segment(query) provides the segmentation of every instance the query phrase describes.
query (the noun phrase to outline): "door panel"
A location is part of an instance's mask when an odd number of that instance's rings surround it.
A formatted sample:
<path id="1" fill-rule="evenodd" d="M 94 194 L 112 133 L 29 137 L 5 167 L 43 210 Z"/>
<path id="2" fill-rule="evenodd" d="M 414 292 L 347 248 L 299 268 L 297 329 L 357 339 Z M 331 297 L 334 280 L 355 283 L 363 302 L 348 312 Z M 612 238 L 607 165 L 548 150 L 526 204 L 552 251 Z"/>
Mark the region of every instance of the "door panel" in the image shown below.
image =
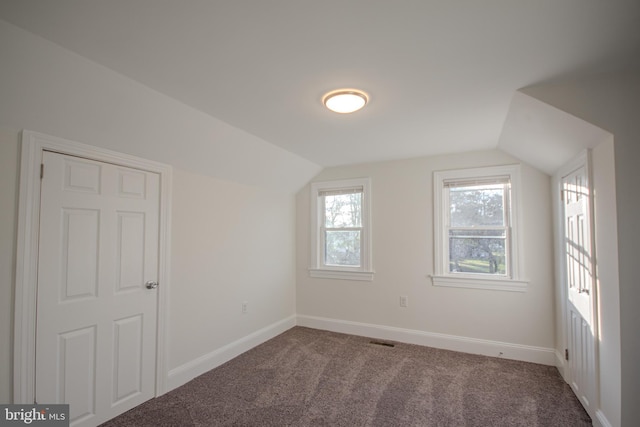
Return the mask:
<path id="1" fill-rule="evenodd" d="M 145 288 L 145 281 L 158 281 L 159 178 L 157 174 L 45 151 L 43 155 L 44 177 L 42 181 L 36 329 L 36 401 L 44 403 L 70 403 L 71 426 L 91 426 L 99 424 L 153 397 L 155 393 L 157 290 Z"/>
<path id="2" fill-rule="evenodd" d="M 92 209 L 63 209 L 62 237 L 60 241 L 60 253 L 63 257 L 62 261 L 60 299 L 62 301 L 70 301 L 74 299 L 96 297 L 98 281 L 98 259 L 99 217 L 100 211 Z"/>
<path id="3" fill-rule="evenodd" d="M 145 233 L 145 214 L 138 212 L 118 212 L 118 234 L 117 232 L 118 242 L 116 258 L 118 275 L 117 276 L 117 291 L 136 289 L 144 282 L 144 270 L 145 264 L 144 255 Z"/>
<path id="4" fill-rule="evenodd" d="M 569 324 L 570 384 L 576 394 L 586 409 L 589 408 L 594 397 L 595 385 L 595 343 L 593 330 L 577 310 L 570 309 L 569 314 L 570 320 Z"/>
<path id="5" fill-rule="evenodd" d="M 142 349 L 143 343 L 142 338 L 143 320 L 141 315 L 140 315 L 114 321 L 114 338 L 113 347 L 114 351 L 113 394 L 112 403 L 117 404 L 121 401 L 142 392 Z"/>
<path id="6" fill-rule="evenodd" d="M 95 194 L 99 194 L 100 192 L 101 174 L 101 163 L 91 163 L 70 157 L 66 157 L 64 161 L 65 172 L 64 179 L 64 189 L 67 191 L 76 191 Z"/>
<path id="7" fill-rule="evenodd" d="M 95 412 L 96 370 L 96 329 L 94 325 L 77 330 L 59 334 L 58 357 L 59 363 L 58 372 L 62 380 L 58 382 L 58 401 L 73 405 L 76 419 L 88 417 Z"/>

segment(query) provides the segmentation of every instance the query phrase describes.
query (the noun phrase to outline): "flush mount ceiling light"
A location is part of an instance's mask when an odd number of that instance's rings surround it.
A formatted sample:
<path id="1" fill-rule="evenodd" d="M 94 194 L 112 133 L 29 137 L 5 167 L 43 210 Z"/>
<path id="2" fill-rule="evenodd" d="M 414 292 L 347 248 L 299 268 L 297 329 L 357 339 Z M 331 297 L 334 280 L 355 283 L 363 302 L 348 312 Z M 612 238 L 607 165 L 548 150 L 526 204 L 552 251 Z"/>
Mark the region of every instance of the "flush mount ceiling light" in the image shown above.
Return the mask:
<path id="1" fill-rule="evenodd" d="M 360 90 L 354 89 L 338 89 L 330 92 L 324 95 L 322 99 L 323 104 L 329 109 L 337 113 L 352 113 L 364 107 L 368 101 L 368 95 Z"/>

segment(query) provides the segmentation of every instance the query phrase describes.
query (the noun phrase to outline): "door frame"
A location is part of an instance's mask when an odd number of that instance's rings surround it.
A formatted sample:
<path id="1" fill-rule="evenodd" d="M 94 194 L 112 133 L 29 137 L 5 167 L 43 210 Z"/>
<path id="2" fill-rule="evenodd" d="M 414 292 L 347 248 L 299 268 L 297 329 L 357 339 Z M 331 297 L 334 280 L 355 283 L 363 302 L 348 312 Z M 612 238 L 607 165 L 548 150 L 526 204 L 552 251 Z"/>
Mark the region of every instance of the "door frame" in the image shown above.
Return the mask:
<path id="1" fill-rule="evenodd" d="M 593 353 L 595 374 L 593 395 L 594 401 L 590 404 L 592 413 L 588 414 L 595 420 L 600 403 L 599 388 L 599 332 L 598 304 L 599 292 L 597 278 L 597 260 L 595 236 L 594 207 L 593 180 L 591 158 L 591 149 L 585 149 L 557 170 L 553 176 L 553 193 L 555 208 L 556 258 L 556 282 L 559 287 L 561 336 L 559 341 L 564 349 L 569 349 L 569 323 L 567 281 L 567 267 L 565 251 L 565 229 L 564 206 L 561 200 L 562 194 L 562 181 L 563 177 L 580 167 L 585 166 L 589 189 L 588 214 L 591 251 L 592 251 L 594 273 L 592 279 L 591 318 L 594 342 Z M 563 353 L 556 349 L 557 366 L 563 378 L 569 385 L 572 381 L 570 369 Z"/>
<path id="2" fill-rule="evenodd" d="M 43 151 L 50 151 L 123 166 L 160 174 L 160 184 L 158 276 L 158 302 L 155 387 L 154 395 L 158 396 L 166 392 L 168 303 L 170 271 L 170 245 L 172 170 L 171 166 L 130 155 L 63 139 L 23 129 L 22 137 L 18 217 L 16 268 L 15 306 L 14 313 L 13 402 L 17 404 L 32 404 L 35 400 L 36 315 L 37 279 L 41 182 L 40 176 Z"/>

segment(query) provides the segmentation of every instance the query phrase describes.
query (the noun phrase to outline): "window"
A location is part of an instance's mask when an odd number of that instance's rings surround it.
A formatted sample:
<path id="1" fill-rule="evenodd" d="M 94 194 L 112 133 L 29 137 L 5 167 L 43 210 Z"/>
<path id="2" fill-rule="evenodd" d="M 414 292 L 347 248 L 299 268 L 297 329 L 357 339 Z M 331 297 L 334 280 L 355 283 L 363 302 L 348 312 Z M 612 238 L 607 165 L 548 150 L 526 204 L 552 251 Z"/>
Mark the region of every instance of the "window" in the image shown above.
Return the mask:
<path id="1" fill-rule="evenodd" d="M 311 183 L 311 223 L 312 227 L 311 240 L 311 261 L 310 276 L 315 277 L 356 280 L 373 280 L 373 274 L 371 267 L 370 196 L 370 179 L 352 179 L 340 181 L 321 182 Z"/>
<path id="2" fill-rule="evenodd" d="M 526 283 L 519 278 L 518 239 L 518 210 L 519 166 L 504 166 L 461 170 L 434 172 L 435 213 L 435 274 L 433 278 L 433 285 L 525 291 Z"/>

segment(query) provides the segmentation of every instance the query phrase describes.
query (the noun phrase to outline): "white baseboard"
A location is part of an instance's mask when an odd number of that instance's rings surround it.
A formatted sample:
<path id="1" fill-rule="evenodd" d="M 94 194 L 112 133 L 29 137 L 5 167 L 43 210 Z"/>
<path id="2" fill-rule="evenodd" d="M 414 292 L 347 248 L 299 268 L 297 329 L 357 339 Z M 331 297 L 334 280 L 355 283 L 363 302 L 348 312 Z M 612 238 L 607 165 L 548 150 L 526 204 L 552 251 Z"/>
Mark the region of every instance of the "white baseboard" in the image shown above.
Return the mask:
<path id="1" fill-rule="evenodd" d="M 297 325 L 336 332 L 419 345 L 462 352 L 530 362 L 552 366 L 556 366 L 556 355 L 554 349 L 516 344 L 450 335 L 379 325 L 302 315 L 297 315 Z"/>
<path id="2" fill-rule="evenodd" d="M 302 315 L 289 317 L 265 327 L 246 336 L 169 371 L 166 382 L 167 386 L 166 393 L 186 383 L 196 377 L 227 362 L 235 357 L 297 325 L 318 329 L 407 343 L 469 353 L 506 358 L 554 366 L 558 365 L 558 355 L 554 349 L 530 346 L 443 334 L 379 325 Z"/>
<path id="3" fill-rule="evenodd" d="M 595 416 L 592 421 L 594 426 L 597 427 L 612 427 L 612 425 L 608 420 L 604 414 L 599 408 L 598 410 L 596 410 Z"/>
<path id="4" fill-rule="evenodd" d="M 223 364 L 232 359 L 258 345 L 282 333 L 296 325 L 296 316 L 294 315 L 265 327 L 233 342 L 191 361 L 169 371 L 167 378 L 167 392 L 172 390 L 186 383 L 196 377 Z"/>

